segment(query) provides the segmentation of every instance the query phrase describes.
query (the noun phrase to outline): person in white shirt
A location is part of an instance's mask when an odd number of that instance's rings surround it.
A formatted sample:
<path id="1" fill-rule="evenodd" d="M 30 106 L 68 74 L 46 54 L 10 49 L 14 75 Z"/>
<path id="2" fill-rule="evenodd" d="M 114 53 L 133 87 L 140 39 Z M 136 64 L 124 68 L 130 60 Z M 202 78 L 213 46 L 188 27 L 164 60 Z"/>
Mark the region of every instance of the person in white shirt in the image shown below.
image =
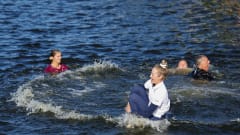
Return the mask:
<path id="1" fill-rule="evenodd" d="M 129 100 L 125 108 L 126 113 L 131 113 L 142 116 L 143 117 L 148 118 L 152 120 L 158 120 L 163 119 L 165 114 L 169 111 L 170 107 L 170 101 L 168 97 L 168 93 L 164 83 L 164 81 L 167 75 L 167 70 L 166 66 L 164 66 L 160 64 L 161 65 L 155 65 L 152 69 L 151 73 L 150 78 L 149 80 L 145 82 L 144 86 L 137 85 L 132 88 L 129 96 Z"/>

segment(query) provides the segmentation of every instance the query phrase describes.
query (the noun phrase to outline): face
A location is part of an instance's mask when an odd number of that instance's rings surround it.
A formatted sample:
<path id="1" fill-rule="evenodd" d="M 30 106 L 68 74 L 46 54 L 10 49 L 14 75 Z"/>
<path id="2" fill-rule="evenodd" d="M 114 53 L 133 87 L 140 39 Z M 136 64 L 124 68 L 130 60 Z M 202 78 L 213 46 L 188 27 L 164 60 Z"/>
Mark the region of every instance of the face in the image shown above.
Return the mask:
<path id="1" fill-rule="evenodd" d="M 182 60 L 178 63 L 178 68 L 187 68 L 188 66 L 186 61 Z"/>
<path id="2" fill-rule="evenodd" d="M 61 52 L 55 52 L 57 53 L 53 56 L 52 57 L 52 62 L 57 63 L 59 63 L 57 64 L 61 63 Z"/>
<path id="3" fill-rule="evenodd" d="M 156 68 L 153 68 L 151 72 L 150 79 L 151 77 L 151 83 L 153 84 L 157 84 L 161 82 L 162 82 L 162 77 L 163 79 L 162 74 L 161 76 Z"/>
<path id="4" fill-rule="evenodd" d="M 200 68 L 206 71 L 208 71 L 209 70 L 210 62 L 208 58 L 207 57 L 203 57 L 199 66 Z"/>

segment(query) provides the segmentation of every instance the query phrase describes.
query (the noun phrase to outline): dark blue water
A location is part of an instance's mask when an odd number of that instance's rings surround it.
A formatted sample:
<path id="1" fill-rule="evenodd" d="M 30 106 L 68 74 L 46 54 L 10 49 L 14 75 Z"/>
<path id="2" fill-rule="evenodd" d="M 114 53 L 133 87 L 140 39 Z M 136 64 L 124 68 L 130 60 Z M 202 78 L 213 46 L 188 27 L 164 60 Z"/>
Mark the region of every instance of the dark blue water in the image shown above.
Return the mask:
<path id="1" fill-rule="evenodd" d="M 180 134 L 239 134 L 240 105 L 240 64 L 240 36 L 240 2 L 236 0 L 230 1 L 225 0 L 219 1 L 195 0 L 189 1 L 185 0 L 159 1 L 152 0 L 124 1 L 117 0 L 97 1 L 58 0 L 54 1 L 43 0 L 39 1 L 35 0 L 31 1 L 25 0 L 5 0 L 0 2 L 0 89 L 0 134 L 99 134 L 104 135 L 109 134 Z M 219 75 L 217 80 L 210 82 L 196 82 L 183 75 L 170 75 L 165 82 L 168 89 L 171 102 L 170 112 L 173 116 L 169 119 L 157 122 L 152 122 L 148 120 L 125 114 L 123 109 L 126 104 L 130 87 L 137 83 L 142 83 L 148 79 L 151 67 L 162 59 L 167 59 L 170 67 L 175 67 L 180 57 L 188 60 L 190 66 L 194 65 L 194 57 L 200 54 L 204 54 L 208 56 L 213 67 L 213 71 Z M 70 67 L 69 71 L 54 77 L 44 76 L 43 71 L 48 63 L 49 52 L 53 49 L 61 49 L 63 57 L 63 63 Z"/>

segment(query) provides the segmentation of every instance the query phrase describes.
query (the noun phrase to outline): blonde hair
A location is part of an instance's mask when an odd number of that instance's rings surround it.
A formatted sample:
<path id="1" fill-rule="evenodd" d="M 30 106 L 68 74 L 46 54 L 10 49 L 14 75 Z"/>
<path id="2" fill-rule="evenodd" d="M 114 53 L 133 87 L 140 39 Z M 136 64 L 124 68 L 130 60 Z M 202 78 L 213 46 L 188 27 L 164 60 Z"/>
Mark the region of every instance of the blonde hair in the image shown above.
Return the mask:
<path id="1" fill-rule="evenodd" d="M 157 69 L 158 73 L 158 74 L 163 76 L 163 80 L 166 79 L 166 78 L 168 74 L 168 69 L 165 67 L 160 66 L 162 65 L 156 64 L 153 68 Z"/>

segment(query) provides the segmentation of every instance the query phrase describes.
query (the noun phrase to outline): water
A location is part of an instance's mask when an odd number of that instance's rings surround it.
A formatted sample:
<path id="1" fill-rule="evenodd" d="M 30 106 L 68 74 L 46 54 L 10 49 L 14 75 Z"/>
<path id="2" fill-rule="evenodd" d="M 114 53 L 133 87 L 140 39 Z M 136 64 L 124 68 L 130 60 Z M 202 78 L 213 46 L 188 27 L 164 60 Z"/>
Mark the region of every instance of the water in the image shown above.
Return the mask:
<path id="1" fill-rule="evenodd" d="M 151 0 L 125 1 L 110 0 L 104 1 L 89 1 L 65 0 L 50 1 L 46 0 L 36 1 L 21 0 L 21 1 L 6 0 L 0 2 L 0 52 L 0 75 L 1 79 L 0 86 L 0 134 L 134 134 L 239 134 L 240 102 L 239 64 L 240 60 L 239 38 L 240 32 L 240 4 L 237 0 L 229 1 L 200 1 L 196 0 L 188 1 L 155 1 Z M 126 104 L 130 88 L 135 84 L 142 83 L 147 80 L 152 66 L 164 58 L 168 60 L 170 67 L 175 67 L 177 62 L 181 58 L 186 58 L 192 67 L 195 58 L 198 54 L 204 54 L 208 56 L 213 66 L 213 71 L 217 72 L 220 76 L 218 80 L 206 83 L 196 82 L 185 76 L 177 75 L 168 76 L 165 82 L 168 89 L 171 102 L 171 119 L 154 122 L 131 115 L 125 114 L 123 109 Z M 60 49 L 63 54 L 63 63 L 69 66 L 71 70 L 53 77 L 44 76 L 43 69 L 47 66 L 50 49 Z"/>

